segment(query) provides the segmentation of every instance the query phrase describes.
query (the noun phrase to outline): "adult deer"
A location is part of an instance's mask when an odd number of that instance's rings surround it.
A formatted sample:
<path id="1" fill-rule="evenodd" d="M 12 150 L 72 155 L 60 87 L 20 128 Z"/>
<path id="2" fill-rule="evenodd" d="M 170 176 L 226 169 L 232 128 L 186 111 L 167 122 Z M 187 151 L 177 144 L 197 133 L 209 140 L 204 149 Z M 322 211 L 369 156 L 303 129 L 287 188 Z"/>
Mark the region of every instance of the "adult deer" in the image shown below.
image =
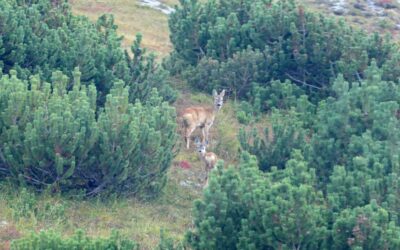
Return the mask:
<path id="1" fill-rule="evenodd" d="M 195 106 L 184 109 L 180 116 L 181 117 L 187 149 L 189 149 L 190 141 L 190 137 L 196 128 L 201 128 L 203 136 L 202 140 L 203 144 L 208 138 L 209 134 L 209 130 L 213 124 L 216 115 L 218 111 L 222 108 L 223 102 L 223 98 L 225 94 L 225 90 L 222 90 L 219 95 L 214 89 L 213 93 L 214 101 L 214 106 L 212 107 Z"/>
<path id="2" fill-rule="evenodd" d="M 204 143 L 200 142 L 199 138 L 197 137 L 196 136 L 195 143 L 197 147 L 197 150 L 201 159 L 205 165 L 206 175 L 205 179 L 205 183 L 204 187 L 207 187 L 208 185 L 208 179 L 209 173 L 215 166 L 217 162 L 218 158 L 218 157 L 215 153 L 211 152 L 206 152 L 206 149 L 208 145 L 208 141 L 207 141 Z"/>

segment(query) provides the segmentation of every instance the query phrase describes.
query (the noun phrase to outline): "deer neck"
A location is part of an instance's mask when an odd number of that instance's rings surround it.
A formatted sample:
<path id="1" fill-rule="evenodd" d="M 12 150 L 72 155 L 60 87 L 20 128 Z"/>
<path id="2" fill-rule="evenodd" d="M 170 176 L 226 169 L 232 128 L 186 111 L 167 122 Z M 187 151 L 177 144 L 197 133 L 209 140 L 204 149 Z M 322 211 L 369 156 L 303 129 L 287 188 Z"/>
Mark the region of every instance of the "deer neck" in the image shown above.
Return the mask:
<path id="1" fill-rule="evenodd" d="M 206 157 L 206 152 L 204 153 L 199 153 L 200 155 L 200 157 L 204 162 Z"/>
<path id="2" fill-rule="evenodd" d="M 212 110 L 212 111 L 214 115 L 218 113 L 219 112 L 221 108 L 216 107 L 214 106 Z"/>
<path id="3" fill-rule="evenodd" d="M 218 114 L 219 110 L 220 109 L 213 107 L 215 108 L 210 109 L 210 119 L 213 121 L 214 120 L 216 115 Z"/>

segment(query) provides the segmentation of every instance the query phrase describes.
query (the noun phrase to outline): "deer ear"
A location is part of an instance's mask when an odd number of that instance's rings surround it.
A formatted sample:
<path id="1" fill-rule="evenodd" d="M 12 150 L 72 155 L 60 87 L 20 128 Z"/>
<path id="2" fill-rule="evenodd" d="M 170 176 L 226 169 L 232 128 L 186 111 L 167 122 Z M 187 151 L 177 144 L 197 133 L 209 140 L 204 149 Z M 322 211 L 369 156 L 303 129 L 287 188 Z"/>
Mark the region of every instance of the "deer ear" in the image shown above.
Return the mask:
<path id="1" fill-rule="evenodd" d="M 195 140 L 195 144 L 199 144 L 200 142 L 199 137 L 196 137 Z"/>
<path id="2" fill-rule="evenodd" d="M 222 98 L 225 94 L 225 89 L 221 91 L 220 95 Z"/>
<path id="3" fill-rule="evenodd" d="M 214 89 L 212 93 L 215 98 L 218 94 L 216 90 Z"/>

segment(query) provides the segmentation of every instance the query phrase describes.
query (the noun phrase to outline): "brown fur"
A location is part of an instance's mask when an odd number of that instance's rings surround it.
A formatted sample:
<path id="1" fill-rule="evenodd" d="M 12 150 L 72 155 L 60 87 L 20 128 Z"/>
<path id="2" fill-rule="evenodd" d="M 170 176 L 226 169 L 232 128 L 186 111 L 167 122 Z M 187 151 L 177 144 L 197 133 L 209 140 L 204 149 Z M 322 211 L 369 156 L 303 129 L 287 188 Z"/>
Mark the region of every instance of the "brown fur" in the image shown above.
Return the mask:
<path id="1" fill-rule="evenodd" d="M 218 158 L 218 157 L 215 153 L 211 152 L 207 152 L 206 149 L 208 145 L 208 141 L 205 143 L 201 143 L 198 137 L 196 137 L 195 141 L 196 147 L 197 145 L 197 150 L 199 154 L 201 160 L 204 162 L 205 166 L 206 175 L 205 180 L 205 188 L 208 184 L 208 179 L 209 173 L 215 166 L 217 162 Z"/>
<path id="2" fill-rule="evenodd" d="M 204 153 L 200 153 L 200 157 L 202 161 L 203 161 L 205 165 L 206 175 L 205 179 L 205 183 L 204 187 L 207 187 L 208 185 L 208 179 L 210 171 L 214 168 L 218 160 L 218 156 L 215 153 L 211 152 L 206 152 Z"/>
<path id="3" fill-rule="evenodd" d="M 215 118 L 215 114 L 213 108 L 197 107 L 191 107 L 185 109 L 182 116 L 183 120 L 184 134 L 186 139 L 187 147 L 189 149 L 190 136 L 196 128 L 201 128 L 203 135 L 203 142 L 208 136 L 208 132 L 213 124 Z"/>
<path id="4" fill-rule="evenodd" d="M 208 170 L 208 171 L 214 168 L 218 159 L 217 155 L 215 153 L 211 152 L 208 152 L 202 157 L 204 162 L 206 166 L 206 170 Z"/>
<path id="5" fill-rule="evenodd" d="M 201 128 L 203 136 L 202 141 L 204 142 L 208 140 L 209 130 L 213 124 L 216 114 L 221 107 L 222 107 L 223 99 L 225 92 L 224 90 L 218 95 L 215 91 L 214 96 L 214 107 L 209 107 L 197 106 L 189 107 L 183 110 L 180 115 L 180 118 L 183 129 L 184 136 L 186 141 L 186 146 L 189 150 L 190 141 L 190 137 L 196 128 Z"/>

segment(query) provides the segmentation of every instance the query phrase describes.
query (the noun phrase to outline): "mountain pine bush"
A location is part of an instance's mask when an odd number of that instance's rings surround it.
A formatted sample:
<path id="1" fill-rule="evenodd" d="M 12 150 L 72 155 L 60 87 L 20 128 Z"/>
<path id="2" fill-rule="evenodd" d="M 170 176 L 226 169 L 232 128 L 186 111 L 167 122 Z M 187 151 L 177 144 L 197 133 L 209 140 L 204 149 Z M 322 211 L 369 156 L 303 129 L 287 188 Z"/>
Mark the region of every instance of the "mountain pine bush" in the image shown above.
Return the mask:
<path id="1" fill-rule="evenodd" d="M 305 150 L 307 145 L 306 141 L 307 131 L 303 127 L 302 121 L 296 117 L 296 113 L 293 111 L 287 114 L 283 114 L 276 110 L 271 115 L 268 123 L 271 126 L 267 126 L 260 134 L 257 127 L 253 128 L 249 131 L 242 127 L 239 132 L 239 139 L 242 150 L 246 151 L 253 155 L 257 156 L 259 167 L 262 171 L 267 171 L 274 167 L 281 169 L 285 167 L 286 163 L 290 158 L 291 154 L 294 149 Z"/>
<path id="2" fill-rule="evenodd" d="M 385 179 L 392 174 L 399 175 L 400 157 L 399 137 L 400 121 L 398 115 L 400 104 L 399 85 L 393 82 L 382 80 L 382 70 L 373 62 L 366 71 L 366 79 L 359 82 L 349 83 L 340 75 L 332 86 L 336 97 L 331 97 L 319 104 L 313 129 L 315 133 L 311 138 L 312 152 L 309 160 L 317 170 L 320 177 L 326 180 L 331 174 L 335 166 L 339 165 L 346 166 L 346 171 L 361 171 L 377 181 L 381 178 Z M 361 189 L 360 181 L 353 183 Z M 385 196 L 382 188 L 379 194 Z"/>
<path id="3" fill-rule="evenodd" d="M 72 237 L 68 238 L 64 238 L 59 234 L 52 231 L 42 231 L 39 233 L 34 233 L 21 239 L 15 240 L 12 242 L 11 247 L 12 250 L 32 250 L 53 249 L 68 250 L 72 249 L 99 250 L 107 250 L 111 249 L 120 250 L 139 250 L 139 245 L 133 241 L 124 238 L 120 236 L 117 232 L 113 232 L 109 238 L 91 238 L 85 235 L 85 234 L 82 230 L 78 230 Z"/>
<path id="4" fill-rule="evenodd" d="M 333 243 L 332 248 L 337 249 L 396 249 L 400 248 L 400 227 L 392 220 L 389 212 L 377 204 L 373 199 L 370 204 L 362 207 L 358 207 L 341 211 L 333 226 Z"/>
<path id="5" fill-rule="evenodd" d="M 210 180 L 210 187 L 205 193 L 203 200 L 196 203 L 195 230 L 188 233 L 188 240 L 195 249 L 217 249 L 225 245 L 232 249 L 398 249 L 399 245 L 400 222 L 399 218 L 400 204 L 399 196 L 400 154 L 400 123 L 399 114 L 400 106 L 399 85 L 394 82 L 382 80 L 383 70 L 373 61 L 365 72 L 365 79 L 350 83 L 340 75 L 335 81 L 332 87 L 334 95 L 320 102 L 316 109 L 305 100 L 298 99 L 298 104 L 294 110 L 273 111 L 270 120 L 272 126 L 267 126 L 264 132 L 242 130 L 239 135 L 242 149 L 254 154 L 258 161 L 244 154 L 245 161 L 238 165 L 238 170 L 231 169 L 224 171 L 214 172 Z M 297 225 L 308 225 L 303 228 Z"/>
<path id="6" fill-rule="evenodd" d="M 341 74 L 350 82 L 366 78 L 365 70 L 373 58 L 384 71 L 383 79 L 396 81 L 400 75 L 398 47 L 391 42 L 389 38 L 383 38 L 376 34 L 369 35 L 362 31 L 353 28 L 343 22 L 310 12 L 291 0 L 276 1 L 268 0 L 227 0 L 217 1 L 211 0 L 204 3 L 197 0 L 181 0 L 181 5 L 170 17 L 169 24 L 174 50 L 171 54 L 169 66 L 173 73 L 182 72 L 194 87 L 207 91 L 213 88 L 228 88 L 239 98 L 250 99 L 254 93 L 250 94 L 251 87 L 255 85 L 261 88 L 268 88 L 273 80 L 290 81 L 309 94 L 314 103 L 332 94 L 332 80 Z M 268 94 L 262 100 L 268 100 Z"/>
<path id="7" fill-rule="evenodd" d="M 87 85 L 94 84 L 98 92 L 97 98 L 100 104 L 104 104 L 105 98 L 115 81 L 122 80 L 130 87 L 130 99 L 134 101 L 136 99 L 144 100 L 149 97 L 152 88 L 156 87 L 165 100 L 172 101 L 176 98 L 176 93 L 169 87 L 165 72 L 157 65 L 154 55 L 149 54 L 140 46 L 141 36 L 139 35 L 131 48 L 132 56 L 121 48 L 122 37 L 117 34 L 117 26 L 112 15 L 102 15 L 96 23 L 92 23 L 85 17 L 73 15 L 70 7 L 66 1 L 30 0 L 12 0 L 10 1 L 2 1 L 0 9 L 0 34 L 0 67 L 4 73 L 8 74 L 13 69 L 18 72 L 18 78 L 27 79 L 34 74 L 39 74 L 43 80 L 49 81 L 54 71 L 59 70 L 72 79 L 71 73 L 75 67 L 80 67 L 82 84 Z M 67 83 L 68 90 L 72 88 L 72 82 Z"/>
<path id="8" fill-rule="evenodd" d="M 322 193 L 316 189 L 317 178 L 313 169 L 309 168 L 299 152 L 295 152 L 292 159 L 288 161 L 285 170 L 273 168 L 271 172 L 266 174 L 259 171 L 255 157 L 246 153 L 242 154 L 242 159 L 237 172 L 233 167 L 226 170 L 221 169 L 213 172 L 208 189 L 206 191 L 202 200 L 196 201 L 194 213 L 195 218 L 194 222 L 195 228 L 187 233 L 187 240 L 193 249 L 321 249 L 328 234 L 325 207 Z"/>
<path id="9" fill-rule="evenodd" d="M 242 150 L 254 154 L 255 159 L 243 152 L 244 160 L 238 166 L 238 170 L 231 169 L 214 171 L 211 175 L 209 188 L 205 191 L 203 199 L 195 203 L 195 228 L 187 233 L 187 240 L 193 249 L 399 249 L 398 236 L 400 232 L 399 208 L 400 142 L 399 49 L 389 38 L 357 30 L 344 23 L 312 13 L 290 0 L 281 1 L 259 0 L 210 1 L 182 0 L 181 5 L 171 16 L 169 22 L 174 50 L 166 64 L 174 74 L 182 74 L 195 88 L 206 91 L 216 88 L 226 88 L 232 91 L 233 97 L 244 100 L 237 115 L 243 123 L 250 123 L 250 115 L 271 110 L 270 124 L 252 129 L 243 128 L 239 134 Z M 282 109 L 275 112 L 274 107 Z"/>
<path id="10" fill-rule="evenodd" d="M 10 178 L 13 182 L 23 183 L 36 187 L 39 191 L 50 187 L 56 190 L 67 191 L 73 189 L 84 189 L 89 196 L 102 192 L 117 192 L 135 194 L 157 194 L 165 184 L 165 174 L 173 158 L 176 136 L 175 110 L 160 98 L 154 89 L 147 101 L 142 103 L 138 101 L 134 104 L 129 102 L 129 90 L 122 81 L 116 82 L 107 97 L 104 108 L 96 109 L 97 91 L 93 85 L 87 86 L 80 84 L 80 72 L 76 69 L 74 73 L 73 89 L 67 91 L 68 78 L 60 72 L 53 73 L 51 84 L 41 81 L 38 76 L 32 76 L 29 82 L 18 79 L 15 71 L 11 71 L 11 76 L 3 75 L 0 81 L 0 123 L 1 130 L 0 161 L 1 176 Z"/>
<path id="11" fill-rule="evenodd" d="M 187 233 L 186 240 L 193 249 L 369 249 L 397 249 L 400 245 L 399 237 L 400 231 L 398 216 L 398 210 L 388 204 L 396 203 L 394 196 L 386 198 L 376 195 L 360 205 L 358 196 L 364 196 L 363 192 L 359 192 L 345 183 L 341 183 L 337 173 L 329 184 L 333 186 L 327 194 L 319 190 L 317 172 L 307 163 L 298 150 L 294 150 L 284 169 L 271 168 L 269 172 L 260 172 L 256 158 L 244 152 L 237 169 L 231 168 L 225 170 L 221 168 L 212 172 L 210 183 L 202 199 L 195 202 L 194 217 L 194 228 Z M 360 188 L 367 189 L 371 187 L 386 189 L 370 178 L 367 183 L 356 182 Z M 358 177 L 368 176 L 366 172 L 353 173 L 341 176 L 343 180 Z M 393 193 L 398 193 L 398 189 L 387 192 Z M 390 176 L 391 182 L 396 181 Z M 349 200 L 356 199 L 355 203 Z"/>

